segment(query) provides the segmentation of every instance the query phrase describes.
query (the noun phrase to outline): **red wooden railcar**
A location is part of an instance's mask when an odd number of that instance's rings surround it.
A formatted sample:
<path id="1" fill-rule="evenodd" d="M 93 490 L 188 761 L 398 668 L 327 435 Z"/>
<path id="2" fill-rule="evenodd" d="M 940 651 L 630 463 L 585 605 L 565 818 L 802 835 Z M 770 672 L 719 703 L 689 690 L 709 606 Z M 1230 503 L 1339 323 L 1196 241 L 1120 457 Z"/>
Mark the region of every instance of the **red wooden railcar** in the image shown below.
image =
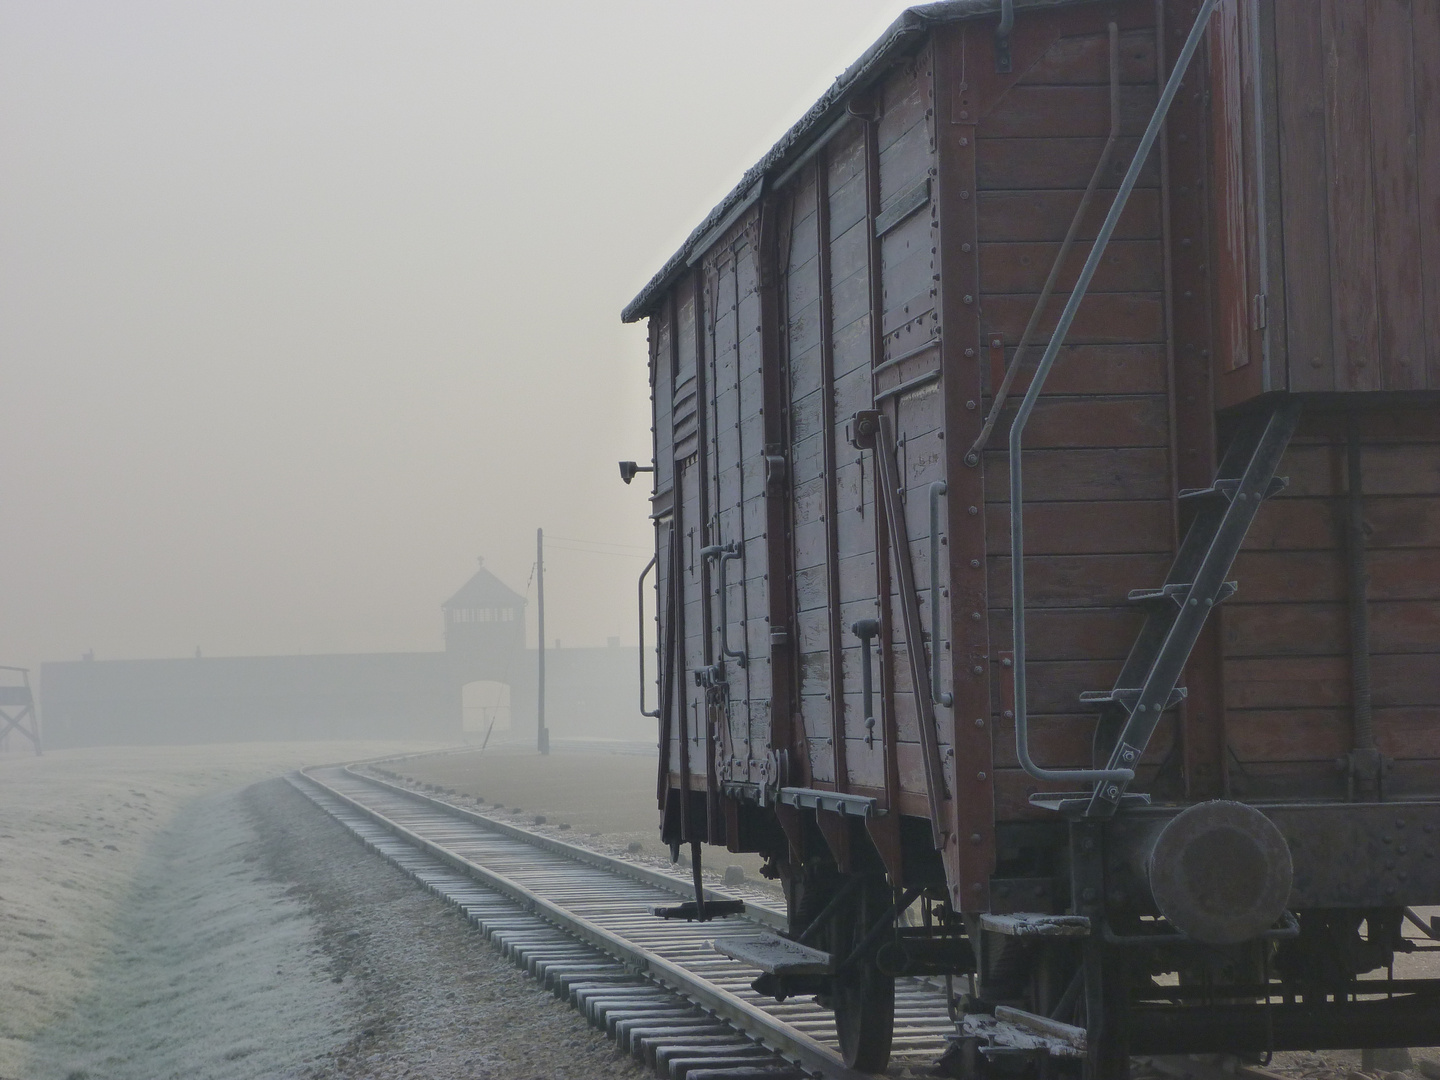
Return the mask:
<path id="1" fill-rule="evenodd" d="M 775 994 L 814 993 L 833 1003 L 847 1057 L 865 1069 L 885 1062 L 897 972 L 967 975 L 964 1010 L 1066 1035 L 1087 1076 L 1124 1076 L 1127 1053 L 1425 1044 L 1440 1031 L 1440 984 L 1375 977 L 1416 942 L 1402 933 L 1410 907 L 1440 901 L 1440 282 L 1440 4 L 1433 0 L 1220 0 L 1019 1 L 959 0 L 908 10 L 742 181 L 623 313 L 650 322 L 661 803 L 664 840 L 762 852 L 787 889 L 793 935 L 819 950 L 825 976 L 775 963 L 757 986 Z M 964 1070 L 1006 1058 L 1005 1025 L 967 1025 L 957 1046 Z M 1199 42 L 1147 155 L 1136 153 L 1189 42 Z"/>

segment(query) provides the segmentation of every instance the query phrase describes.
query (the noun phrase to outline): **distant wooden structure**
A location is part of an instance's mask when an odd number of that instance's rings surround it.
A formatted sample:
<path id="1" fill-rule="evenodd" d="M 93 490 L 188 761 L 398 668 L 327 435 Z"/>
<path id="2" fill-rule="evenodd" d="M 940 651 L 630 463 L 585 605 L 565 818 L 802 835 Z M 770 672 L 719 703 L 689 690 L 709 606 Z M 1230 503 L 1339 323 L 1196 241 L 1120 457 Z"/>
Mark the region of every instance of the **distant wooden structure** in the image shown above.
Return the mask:
<path id="1" fill-rule="evenodd" d="M 0 666 L 1 671 L 20 675 L 20 685 L 0 685 L 0 747 L 8 748 L 8 740 L 11 732 L 16 731 L 31 741 L 37 757 L 43 753 L 40 737 L 39 725 L 27 668 Z"/>
<path id="2" fill-rule="evenodd" d="M 462 683 L 484 678 L 509 683 L 514 656 L 524 650 L 524 619 L 526 600 L 485 569 L 482 563 L 475 573 L 458 591 L 442 604 L 446 650 Z"/>

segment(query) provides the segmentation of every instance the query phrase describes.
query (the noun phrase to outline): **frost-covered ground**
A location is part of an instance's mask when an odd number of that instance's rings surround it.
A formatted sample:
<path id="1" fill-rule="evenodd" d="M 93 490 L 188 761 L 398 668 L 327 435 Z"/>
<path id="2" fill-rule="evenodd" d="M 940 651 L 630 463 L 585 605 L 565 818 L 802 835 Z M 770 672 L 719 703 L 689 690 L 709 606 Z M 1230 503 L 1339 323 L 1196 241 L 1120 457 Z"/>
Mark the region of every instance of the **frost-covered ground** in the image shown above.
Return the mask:
<path id="1" fill-rule="evenodd" d="M 42 758 L 16 752 L 0 755 L 0 1022 L 0 1078 L 240 1077 L 284 1075 L 346 1037 L 344 988 L 331 982 L 317 948 L 315 921 L 303 905 L 263 872 L 252 826 L 240 810 L 237 792 L 256 781 L 306 764 L 372 756 L 414 746 L 295 743 L 55 751 Z M 259 1016 L 283 1017 L 284 1023 L 256 1023 Z"/>
<path id="2" fill-rule="evenodd" d="M 423 747 L 350 743 L 59 751 L 42 758 L 0 754 L 0 1080 L 232 1080 L 293 1077 L 308 1080 L 636 1080 L 641 1072 L 579 1016 L 503 959 L 450 908 L 363 845 L 280 777 L 300 765 L 369 757 Z"/>

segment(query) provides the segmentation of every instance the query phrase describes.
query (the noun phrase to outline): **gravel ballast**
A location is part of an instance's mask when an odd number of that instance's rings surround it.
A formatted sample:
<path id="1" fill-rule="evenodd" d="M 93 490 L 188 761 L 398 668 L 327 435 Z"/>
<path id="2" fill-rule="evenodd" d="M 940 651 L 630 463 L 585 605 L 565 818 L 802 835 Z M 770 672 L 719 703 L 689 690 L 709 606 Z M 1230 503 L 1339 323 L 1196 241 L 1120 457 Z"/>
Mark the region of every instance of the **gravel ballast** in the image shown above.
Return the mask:
<path id="1" fill-rule="evenodd" d="M 305 1076 L 329 1078 L 427 1077 L 436 1080 L 577 1080 L 638 1077 L 646 1075 L 580 1016 L 505 960 L 448 905 L 420 889 L 403 872 L 366 851 L 357 839 L 284 781 L 276 780 L 251 787 L 244 796 L 263 849 L 265 867 L 274 878 L 293 883 L 290 890 L 312 911 L 333 978 L 351 988 L 358 1011 L 357 1029 L 347 1044 Z"/>

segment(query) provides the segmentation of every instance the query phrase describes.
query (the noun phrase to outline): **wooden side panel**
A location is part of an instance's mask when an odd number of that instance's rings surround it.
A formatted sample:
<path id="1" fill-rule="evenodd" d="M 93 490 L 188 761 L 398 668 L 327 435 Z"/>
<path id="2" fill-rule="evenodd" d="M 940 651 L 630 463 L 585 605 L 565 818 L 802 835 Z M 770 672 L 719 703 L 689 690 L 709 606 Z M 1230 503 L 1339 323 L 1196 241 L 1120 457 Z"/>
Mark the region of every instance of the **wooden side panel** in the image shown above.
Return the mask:
<path id="1" fill-rule="evenodd" d="M 1415 133 L 1417 105 L 1414 80 L 1412 0 L 1369 0 L 1368 62 L 1371 147 L 1375 216 L 1376 315 L 1382 385 L 1389 390 L 1421 389 L 1427 385 L 1418 187 L 1419 183 Z M 1440 110 L 1440 102 L 1431 101 L 1427 107 Z"/>
<path id="2" fill-rule="evenodd" d="M 703 544 L 708 492 L 703 481 L 706 460 L 704 400 L 703 297 L 696 274 L 679 281 L 651 323 L 651 359 L 656 475 L 656 553 L 657 706 L 660 710 L 660 805 L 674 839 L 706 839 L 709 835 L 707 816 L 696 814 L 688 794 L 709 788 L 702 697 L 697 697 L 687 673 L 710 663 L 705 566 L 698 553 Z"/>
<path id="3" fill-rule="evenodd" d="M 1224 636 L 1231 793 L 1240 798 L 1344 797 L 1345 778 L 1334 762 L 1353 746 L 1350 652 L 1359 645 L 1351 639 L 1347 588 L 1345 435 L 1341 423 L 1319 416 L 1306 420 L 1279 471 L 1293 478 L 1289 490 L 1265 505 L 1234 569 L 1240 589 L 1224 610 Z M 1362 467 L 1374 720 L 1377 743 L 1396 763 L 1387 780 L 1387 794 L 1434 794 L 1440 790 L 1435 764 L 1440 757 L 1440 726 L 1440 576 L 1432 570 L 1440 561 L 1440 432 L 1428 411 L 1386 409 L 1362 429 Z"/>
<path id="4" fill-rule="evenodd" d="M 1413 7 L 1412 57 L 1414 66 L 1416 113 L 1415 129 L 1419 184 L 1419 235 L 1421 255 L 1420 272 L 1424 313 L 1427 386 L 1440 389 L 1440 107 L 1436 107 L 1440 99 L 1440 5 L 1420 3 Z"/>
<path id="5" fill-rule="evenodd" d="M 665 674 L 673 666 L 674 654 L 665 650 L 674 619 L 673 605 L 667 601 L 676 582 L 675 568 L 670 557 L 674 519 L 674 488 L 675 476 L 673 406 L 676 343 L 674 297 L 673 291 L 662 307 L 649 321 L 650 371 L 652 414 L 652 458 L 655 468 L 652 502 L 657 555 L 654 582 L 654 654 L 643 659 L 654 667 L 655 687 L 642 686 L 642 693 L 651 698 L 660 714 L 658 721 L 659 770 L 657 796 L 662 813 L 665 807 L 673 763 L 677 754 L 674 710 L 665 693 Z"/>
<path id="6" fill-rule="evenodd" d="M 1325 62 L 1321 28 L 1314 0 L 1276 0 L 1274 8 L 1275 37 L 1285 44 L 1276 50 L 1276 68 L 1282 188 L 1281 208 L 1284 251 L 1289 361 L 1288 384 L 1295 391 L 1327 391 L 1335 389 L 1330 292 L 1329 178 L 1324 84 Z"/>
<path id="7" fill-rule="evenodd" d="M 1080 691 L 1109 688 L 1139 626 L 1125 593 L 1162 579 L 1173 553 L 1170 393 L 1160 157 L 1151 158 L 1025 432 L 1027 635 L 1032 753 L 1041 764 L 1056 767 L 1089 765 L 1095 714 L 1079 704 Z M 1107 12 L 1075 10 L 1060 33 L 982 115 L 975 131 L 979 161 L 979 329 L 981 396 L 971 410 L 960 400 L 960 415 L 984 416 L 1039 299 L 1039 293 L 1101 151 L 1108 126 Z M 1112 197 L 1107 188 L 1125 172 L 1136 143 L 1122 143 L 1066 264 L 983 458 L 989 652 L 985 666 L 994 676 L 984 718 L 994 739 L 994 815 L 1001 820 L 1038 816 L 1026 799 L 1044 786 L 1018 770 L 1008 661 L 1011 636 L 1007 435 L 1014 406 L 1027 384 Z M 1142 126 L 1158 91 L 1153 3 L 1118 5 L 1122 47 L 1122 134 Z M 1149 760 L 1158 765 L 1173 749 L 1168 726 L 1154 740 Z M 1001 170 L 996 160 L 1031 162 L 1026 167 Z M 1059 136 L 1055 116 L 1076 137 Z"/>
<path id="8" fill-rule="evenodd" d="M 1275 210 L 1281 217 L 1286 353 L 1289 362 L 1281 384 L 1298 391 L 1404 391 L 1440 388 L 1436 367 L 1436 261 L 1440 251 L 1440 211 L 1437 207 L 1437 130 L 1440 126 L 1440 65 L 1434 52 L 1440 41 L 1440 19 L 1434 4 L 1403 0 L 1269 0 L 1260 10 L 1274 12 L 1273 55 L 1263 54 L 1257 62 L 1274 68 L 1279 180 Z"/>
<path id="9" fill-rule="evenodd" d="M 736 288 L 736 356 L 740 434 L 738 469 L 740 512 L 737 528 L 742 550 L 738 616 L 731 640 L 746 654 L 742 754 L 738 747 L 731 775 L 747 783 L 764 783 L 764 765 L 772 740 L 774 671 L 770 637 L 769 570 L 771 566 L 767 523 L 764 352 L 761 306 L 759 217 L 751 223 L 744 246 L 737 246 L 735 266 Z M 740 710 L 732 695 L 732 715 Z"/>
<path id="10" fill-rule="evenodd" d="M 1173 495 L 1182 489 L 1207 487 L 1214 477 L 1217 460 L 1214 402 L 1214 323 L 1211 316 L 1213 277 L 1210 273 L 1208 191 L 1201 181 L 1209 175 L 1209 142 L 1198 135 L 1208 130 L 1209 62 L 1203 41 L 1169 114 L 1162 145 L 1165 219 L 1170 327 L 1169 355 L 1171 375 Z M 1222 793 L 1227 759 L 1224 740 L 1224 703 L 1219 619 L 1208 620 L 1185 668 L 1184 683 L 1189 693 L 1179 710 L 1182 795 L 1191 799 L 1213 798 Z M 1168 78 L 1196 13 L 1188 0 L 1165 0 L 1157 33 L 1162 61 L 1160 74 Z M 1167 507 L 1172 536 L 1178 537 L 1181 523 L 1179 501 L 1173 498 Z"/>
<path id="11" fill-rule="evenodd" d="M 882 339 L 873 377 L 877 406 L 891 415 L 897 439 L 909 549 L 927 643 L 943 654 L 949 644 L 949 632 L 936 630 L 937 597 L 930 597 L 928 487 L 944 477 L 938 305 L 937 213 L 930 185 L 934 141 L 932 71 L 929 49 L 923 51 L 914 63 L 903 67 L 886 83 L 876 129 L 878 148 L 878 193 L 877 237 Z M 891 570 L 886 624 L 890 631 L 889 656 L 894 687 L 894 727 L 900 792 L 922 796 L 926 795 L 915 694 L 929 694 L 929 685 L 913 685 L 910 649 L 927 645 L 905 641 L 898 572 Z M 907 199 L 917 208 L 892 226 L 887 223 L 887 209 Z M 923 202 L 909 194 L 918 190 L 932 195 Z M 942 754 L 949 749 L 949 736 L 942 735 Z M 938 602 L 942 612 L 949 607 L 941 597 Z"/>
<path id="12" fill-rule="evenodd" d="M 1265 267 L 1259 240 L 1262 219 L 1258 196 L 1258 172 L 1263 166 L 1257 151 L 1256 67 L 1255 0 L 1223 0 L 1215 9 L 1207 35 L 1211 113 L 1212 258 L 1214 265 L 1214 339 L 1217 403 L 1223 406 L 1241 402 L 1272 388 L 1265 356 Z"/>
<path id="13" fill-rule="evenodd" d="M 1320 18 L 1325 49 L 1325 94 L 1331 174 L 1331 298 L 1335 321 L 1336 389 L 1358 391 L 1378 389 L 1382 386 L 1378 336 L 1375 249 L 1375 206 L 1372 180 L 1368 64 L 1368 28 L 1364 3 L 1353 0 L 1321 0 Z"/>
<path id="14" fill-rule="evenodd" d="M 713 248 L 702 265 L 706 280 L 708 324 L 707 393 L 704 398 L 713 464 L 705 479 L 713 511 L 705 526 L 705 546 L 735 546 L 740 558 L 727 561 L 722 575 L 718 558 L 710 560 L 712 598 L 710 632 L 713 662 L 721 662 L 724 647 L 742 655 L 723 659 L 724 683 L 709 692 L 707 732 L 720 733 L 708 764 L 714 783 L 762 784 L 771 740 L 773 670 L 770 644 L 766 472 L 765 385 L 758 212 L 752 212 Z"/>
<path id="15" fill-rule="evenodd" d="M 657 504 L 662 505 L 673 487 L 674 477 L 673 440 L 674 431 L 673 420 L 675 373 L 675 331 L 672 305 L 667 304 L 663 312 L 653 317 L 650 322 L 652 409 L 654 430 L 652 459 L 655 466 L 654 488 Z"/>
<path id="16" fill-rule="evenodd" d="M 789 191 L 785 231 L 777 242 L 784 254 L 785 321 L 792 543 L 794 628 L 792 645 L 797 659 L 796 689 L 801 730 L 793 779 L 808 785 L 832 786 L 836 780 L 833 747 L 829 740 L 833 734 L 832 606 L 834 557 L 830 536 L 834 514 L 828 513 L 832 451 L 826 444 L 830 434 L 825 336 L 827 296 L 823 286 L 825 263 L 822 254 L 828 223 L 821 211 L 822 173 L 818 166 L 806 170 Z"/>
<path id="17" fill-rule="evenodd" d="M 673 528 L 677 531 L 677 582 L 675 594 L 678 641 L 673 675 L 673 786 L 681 793 L 706 790 L 708 784 L 706 730 L 703 694 L 697 691 L 688 673 L 711 664 L 709 576 L 701 550 L 705 545 L 709 503 L 705 474 L 711 455 L 706 430 L 705 388 L 706 382 L 704 315 L 706 297 L 697 272 L 681 282 L 676 289 L 676 353 L 677 383 L 675 394 L 675 507 Z M 705 822 L 691 820 L 689 798 L 681 798 L 683 838 L 696 839 L 705 837 Z"/>
<path id="18" fill-rule="evenodd" d="M 828 223 L 827 266 L 829 311 L 827 347 L 830 360 L 829 442 L 834 458 L 834 582 L 833 639 L 838 650 L 831 662 L 838 665 L 833 691 L 838 696 L 827 744 L 836 761 L 836 785 L 847 791 L 859 787 L 875 792 L 884 789 L 885 765 L 883 734 L 867 730 L 862 688 L 863 674 L 860 643 L 849 629 L 857 620 L 877 617 L 876 496 L 873 464 L 847 441 L 846 428 L 854 413 L 872 406 L 873 327 L 871 261 L 873 236 L 869 214 L 867 143 L 863 122 L 857 122 L 828 147 L 824 163 L 825 207 Z M 877 701 L 882 678 L 874 672 Z"/>

